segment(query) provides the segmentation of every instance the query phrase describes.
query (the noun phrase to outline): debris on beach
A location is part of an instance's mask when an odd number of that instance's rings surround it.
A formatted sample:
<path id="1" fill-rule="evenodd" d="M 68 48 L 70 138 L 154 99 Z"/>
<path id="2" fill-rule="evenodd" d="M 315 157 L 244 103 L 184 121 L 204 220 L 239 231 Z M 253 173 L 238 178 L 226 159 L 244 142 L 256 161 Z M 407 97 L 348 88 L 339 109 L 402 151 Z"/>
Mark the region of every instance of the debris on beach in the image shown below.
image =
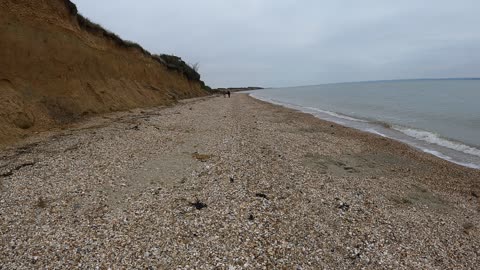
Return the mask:
<path id="1" fill-rule="evenodd" d="M 194 207 L 198 210 L 202 210 L 202 209 L 207 207 L 207 204 L 203 203 L 198 199 L 193 203 L 190 203 L 190 205 Z"/>
<path id="2" fill-rule="evenodd" d="M 338 207 L 340 209 L 343 211 L 348 211 L 350 209 L 350 205 L 349 204 L 345 202 L 341 202 Z"/>
<path id="3" fill-rule="evenodd" d="M 35 205 L 36 207 L 41 208 L 42 208 L 42 209 L 47 207 L 47 203 L 46 200 L 41 197 L 39 197 Z"/>
<path id="4" fill-rule="evenodd" d="M 266 194 L 260 193 L 256 193 L 255 196 L 261 198 L 267 199 L 268 201 L 268 198 Z"/>
<path id="5" fill-rule="evenodd" d="M 200 161 L 201 162 L 205 162 L 209 160 L 211 157 L 212 159 L 212 155 L 205 154 L 201 154 L 197 152 L 194 152 L 192 155 L 192 157 Z"/>
<path id="6" fill-rule="evenodd" d="M 140 130 L 139 125 L 136 125 L 130 128 L 132 130 L 139 131 Z"/>

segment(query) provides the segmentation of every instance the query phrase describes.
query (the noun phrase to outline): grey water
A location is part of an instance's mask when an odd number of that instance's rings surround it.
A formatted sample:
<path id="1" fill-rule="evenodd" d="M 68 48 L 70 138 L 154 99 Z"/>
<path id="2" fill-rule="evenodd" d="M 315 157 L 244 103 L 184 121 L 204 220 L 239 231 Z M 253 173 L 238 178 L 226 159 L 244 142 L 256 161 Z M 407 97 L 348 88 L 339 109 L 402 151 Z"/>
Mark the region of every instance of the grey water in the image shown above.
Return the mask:
<path id="1" fill-rule="evenodd" d="M 411 145 L 423 151 L 464 166 L 480 169 L 480 79 L 426 79 L 424 80 L 405 80 L 326 84 L 321 85 L 251 91 L 250 95 L 256 98 L 313 114 L 320 118 L 401 141 Z"/>

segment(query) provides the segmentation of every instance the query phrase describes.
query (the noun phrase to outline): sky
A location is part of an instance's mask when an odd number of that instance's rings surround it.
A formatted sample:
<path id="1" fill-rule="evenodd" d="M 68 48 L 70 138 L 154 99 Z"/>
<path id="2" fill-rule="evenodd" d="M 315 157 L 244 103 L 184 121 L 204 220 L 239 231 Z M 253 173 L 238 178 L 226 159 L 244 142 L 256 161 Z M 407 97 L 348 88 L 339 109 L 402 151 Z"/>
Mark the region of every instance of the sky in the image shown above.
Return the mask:
<path id="1" fill-rule="evenodd" d="M 247 86 L 284 87 L 339 82 L 419 78 L 480 77 L 480 1 L 476 0 L 329 0 L 166 0 L 74 0 L 81 14 L 127 40 L 134 41 L 153 53 L 173 54 L 181 57 L 188 63 L 198 63 L 203 80 L 211 87 L 234 87 Z"/>

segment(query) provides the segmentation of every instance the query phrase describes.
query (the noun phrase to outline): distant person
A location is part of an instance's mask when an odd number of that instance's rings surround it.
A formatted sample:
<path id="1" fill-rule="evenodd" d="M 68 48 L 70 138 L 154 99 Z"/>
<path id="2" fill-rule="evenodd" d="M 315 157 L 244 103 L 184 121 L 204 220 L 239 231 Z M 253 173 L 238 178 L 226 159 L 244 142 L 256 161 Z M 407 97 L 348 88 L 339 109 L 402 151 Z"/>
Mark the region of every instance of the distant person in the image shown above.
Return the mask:
<path id="1" fill-rule="evenodd" d="M 231 92 L 229 91 L 227 91 L 228 98 L 230 98 Z"/>

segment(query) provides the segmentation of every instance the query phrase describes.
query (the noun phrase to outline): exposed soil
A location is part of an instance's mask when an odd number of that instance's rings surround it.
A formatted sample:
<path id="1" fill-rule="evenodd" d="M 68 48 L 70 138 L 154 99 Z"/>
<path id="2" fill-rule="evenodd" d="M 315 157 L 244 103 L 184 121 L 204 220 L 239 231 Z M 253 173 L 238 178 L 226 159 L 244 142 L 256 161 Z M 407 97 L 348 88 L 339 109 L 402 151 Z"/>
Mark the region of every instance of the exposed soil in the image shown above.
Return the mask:
<path id="1" fill-rule="evenodd" d="M 39 131 L 62 127 L 73 122 L 91 115 L 134 108 L 174 104 L 180 99 L 202 96 L 206 95 L 199 82 L 190 80 L 180 73 L 168 68 L 135 48 L 123 48 L 112 38 L 96 35 L 84 30 L 72 16 L 64 0 L 1 0 L 0 8 L 0 147 L 15 142 Z"/>

